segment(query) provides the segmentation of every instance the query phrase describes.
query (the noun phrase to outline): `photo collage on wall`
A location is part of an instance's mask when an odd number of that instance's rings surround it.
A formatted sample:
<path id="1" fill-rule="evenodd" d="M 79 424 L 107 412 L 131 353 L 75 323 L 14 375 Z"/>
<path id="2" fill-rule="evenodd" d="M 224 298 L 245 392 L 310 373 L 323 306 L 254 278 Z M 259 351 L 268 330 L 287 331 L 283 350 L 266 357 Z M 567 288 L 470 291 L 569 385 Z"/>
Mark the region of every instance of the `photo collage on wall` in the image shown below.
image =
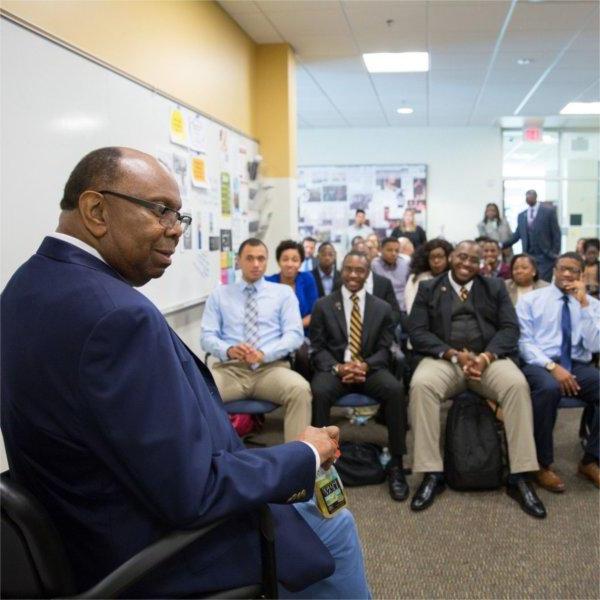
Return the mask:
<path id="1" fill-rule="evenodd" d="M 197 255 L 194 264 L 202 271 L 201 276 L 209 276 L 209 267 L 215 252 L 219 254 L 220 282 L 226 284 L 236 281 L 235 249 L 248 235 L 248 214 L 249 182 L 247 169 L 248 159 L 248 149 L 242 137 L 222 127 L 218 127 L 218 134 L 211 128 L 208 119 L 179 106 L 172 105 L 168 126 L 168 143 L 157 151 L 157 157 L 173 174 L 178 184 L 182 202 L 181 212 L 192 215 L 192 225 L 184 234 L 179 244 L 180 252 L 193 252 Z"/>
<path id="2" fill-rule="evenodd" d="M 388 235 L 402 217 L 407 207 L 415 210 L 417 223 L 425 229 L 427 213 L 427 166 L 423 164 L 406 165 L 325 166 L 307 166 L 298 168 L 299 239 L 309 236 L 315 237 L 319 242 L 330 241 L 343 251 L 347 242 L 344 237 L 349 225 L 353 223 L 356 209 L 364 209 L 369 224 L 381 238 Z"/>

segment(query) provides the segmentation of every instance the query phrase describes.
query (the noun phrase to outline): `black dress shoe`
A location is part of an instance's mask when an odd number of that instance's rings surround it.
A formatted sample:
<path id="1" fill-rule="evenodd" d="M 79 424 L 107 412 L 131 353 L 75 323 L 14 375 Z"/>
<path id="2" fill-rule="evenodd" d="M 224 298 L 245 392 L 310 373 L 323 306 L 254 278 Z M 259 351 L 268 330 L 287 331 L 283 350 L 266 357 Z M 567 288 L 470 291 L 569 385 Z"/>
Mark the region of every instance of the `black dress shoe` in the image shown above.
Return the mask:
<path id="1" fill-rule="evenodd" d="M 388 471 L 388 478 L 389 492 L 392 499 L 399 502 L 406 500 L 409 494 L 409 488 L 402 468 L 398 466 L 393 466 Z"/>
<path id="2" fill-rule="evenodd" d="M 528 514 L 536 518 L 542 519 L 547 517 L 547 513 L 543 504 L 536 494 L 530 482 L 524 479 L 519 479 L 515 484 L 507 484 L 507 494 L 518 502 L 523 510 Z"/>
<path id="3" fill-rule="evenodd" d="M 439 479 L 435 474 L 426 474 L 414 495 L 411 502 L 411 509 L 414 511 L 420 511 L 429 507 L 433 502 L 436 495 L 441 493 L 445 489 L 445 485 L 444 481 Z"/>

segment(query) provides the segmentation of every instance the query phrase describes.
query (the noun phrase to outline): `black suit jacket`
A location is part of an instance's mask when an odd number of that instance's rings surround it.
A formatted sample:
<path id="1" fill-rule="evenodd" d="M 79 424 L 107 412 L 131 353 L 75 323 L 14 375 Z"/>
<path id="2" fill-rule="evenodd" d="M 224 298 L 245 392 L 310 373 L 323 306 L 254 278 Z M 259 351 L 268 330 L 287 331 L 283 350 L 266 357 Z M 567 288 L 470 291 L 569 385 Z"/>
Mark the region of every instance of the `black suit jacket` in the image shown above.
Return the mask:
<path id="1" fill-rule="evenodd" d="M 395 326 L 400 320 L 400 309 L 391 281 L 387 278 L 372 272 L 373 278 L 373 291 L 372 295 L 383 300 L 390 305 L 392 312 L 392 321 Z M 339 290 L 342 286 L 341 275 L 337 284 L 334 281 L 334 290 Z"/>
<path id="2" fill-rule="evenodd" d="M 313 364 L 316 370 L 328 372 L 336 364 L 344 362 L 344 354 L 348 344 L 348 334 L 342 296 L 341 291 L 337 290 L 331 294 L 320 299 L 316 303 L 313 310 L 310 326 L 310 334 Z M 391 308 L 386 302 L 367 293 L 365 300 L 365 308 L 363 322 L 361 352 L 363 359 L 369 366 L 370 372 L 389 367 L 390 357 L 390 347 L 393 341 L 393 325 Z"/>
<path id="3" fill-rule="evenodd" d="M 408 320 L 410 339 L 414 350 L 416 363 L 425 356 L 438 357 L 451 348 L 448 342 L 450 338 L 452 306 L 455 294 L 450 284 L 448 272 L 430 280 L 421 282 Z M 519 329 L 517 317 L 503 280 L 499 278 L 486 278 L 476 274 L 471 291 L 477 318 L 485 344 L 485 349 L 501 358 L 509 357 L 517 363 L 518 357 L 517 347 L 519 336 Z"/>
<path id="4" fill-rule="evenodd" d="M 323 285 L 318 267 L 311 271 L 315 280 L 317 286 L 318 294 L 319 298 L 324 297 L 325 293 Z M 333 277 L 333 284 L 332 291 L 340 288 L 342 283 L 341 280 L 341 275 L 339 271 L 334 268 Z"/>

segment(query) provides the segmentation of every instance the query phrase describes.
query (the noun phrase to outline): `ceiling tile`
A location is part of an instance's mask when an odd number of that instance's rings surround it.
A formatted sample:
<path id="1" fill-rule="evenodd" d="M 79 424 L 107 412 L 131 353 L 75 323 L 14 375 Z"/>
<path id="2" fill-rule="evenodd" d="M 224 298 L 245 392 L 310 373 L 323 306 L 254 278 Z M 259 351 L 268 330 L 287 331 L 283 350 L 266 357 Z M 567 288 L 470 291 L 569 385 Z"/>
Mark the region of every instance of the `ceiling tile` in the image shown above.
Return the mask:
<path id="1" fill-rule="evenodd" d="M 497 35 L 501 28 L 510 7 L 510 1 L 473 1 L 462 2 L 431 2 L 429 6 L 429 27 L 431 31 L 474 31 L 478 32 L 488 31 Z"/>
<path id="2" fill-rule="evenodd" d="M 511 29 L 517 29 L 525 31 L 556 30 L 577 30 L 584 26 L 591 17 L 595 9 L 597 9 L 598 3 L 592 0 L 588 1 L 571 0 L 561 1 L 554 0 L 550 2 L 518 2 L 512 16 L 510 25 Z"/>
<path id="3" fill-rule="evenodd" d="M 231 15 L 246 14 L 260 14 L 260 11 L 258 7 L 255 2 L 247 0 L 222 0 L 218 3 Z"/>
<path id="4" fill-rule="evenodd" d="M 331 2 L 329 5 L 334 8 L 315 10 L 305 10 L 273 12 L 268 14 L 268 17 L 278 31 L 287 39 L 291 40 L 306 36 L 312 36 L 323 35 L 323 36 L 348 34 L 348 27 L 339 7 L 336 3 Z"/>

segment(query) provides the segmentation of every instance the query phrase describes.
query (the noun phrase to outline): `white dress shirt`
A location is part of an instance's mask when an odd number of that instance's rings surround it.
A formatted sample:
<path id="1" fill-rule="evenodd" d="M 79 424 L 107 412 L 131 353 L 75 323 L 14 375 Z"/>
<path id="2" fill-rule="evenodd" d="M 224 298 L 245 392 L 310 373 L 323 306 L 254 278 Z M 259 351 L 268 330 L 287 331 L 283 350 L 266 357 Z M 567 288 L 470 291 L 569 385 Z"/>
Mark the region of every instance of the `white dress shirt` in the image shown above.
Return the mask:
<path id="1" fill-rule="evenodd" d="M 98 252 L 96 249 L 84 242 L 78 238 L 63 233 L 57 232 L 51 232 L 47 236 L 69 243 L 90 254 L 97 258 L 106 264 L 106 262 Z"/>
<path id="2" fill-rule="evenodd" d="M 373 294 L 373 284 L 374 286 L 373 277 L 373 273 L 370 269 L 368 276 L 366 280 L 363 288 L 367 293 L 372 294 Z"/>
<path id="3" fill-rule="evenodd" d="M 449 271 L 448 274 L 449 281 L 451 286 L 460 299 L 460 291 L 463 287 L 470 293 L 471 289 L 473 285 L 473 278 L 468 283 L 462 284 L 455 281 L 452 275 L 452 271 Z"/>
<path id="4" fill-rule="evenodd" d="M 344 313 L 346 322 L 348 339 L 350 335 L 350 327 L 351 315 L 353 307 L 353 302 L 350 298 L 352 294 L 345 286 L 342 286 L 341 291 L 343 302 Z M 366 291 L 364 287 L 356 293 L 358 300 L 359 310 L 361 317 L 361 321 L 364 321 Z M 352 360 L 349 344 L 346 348 L 344 355 L 344 362 L 351 362 Z"/>

